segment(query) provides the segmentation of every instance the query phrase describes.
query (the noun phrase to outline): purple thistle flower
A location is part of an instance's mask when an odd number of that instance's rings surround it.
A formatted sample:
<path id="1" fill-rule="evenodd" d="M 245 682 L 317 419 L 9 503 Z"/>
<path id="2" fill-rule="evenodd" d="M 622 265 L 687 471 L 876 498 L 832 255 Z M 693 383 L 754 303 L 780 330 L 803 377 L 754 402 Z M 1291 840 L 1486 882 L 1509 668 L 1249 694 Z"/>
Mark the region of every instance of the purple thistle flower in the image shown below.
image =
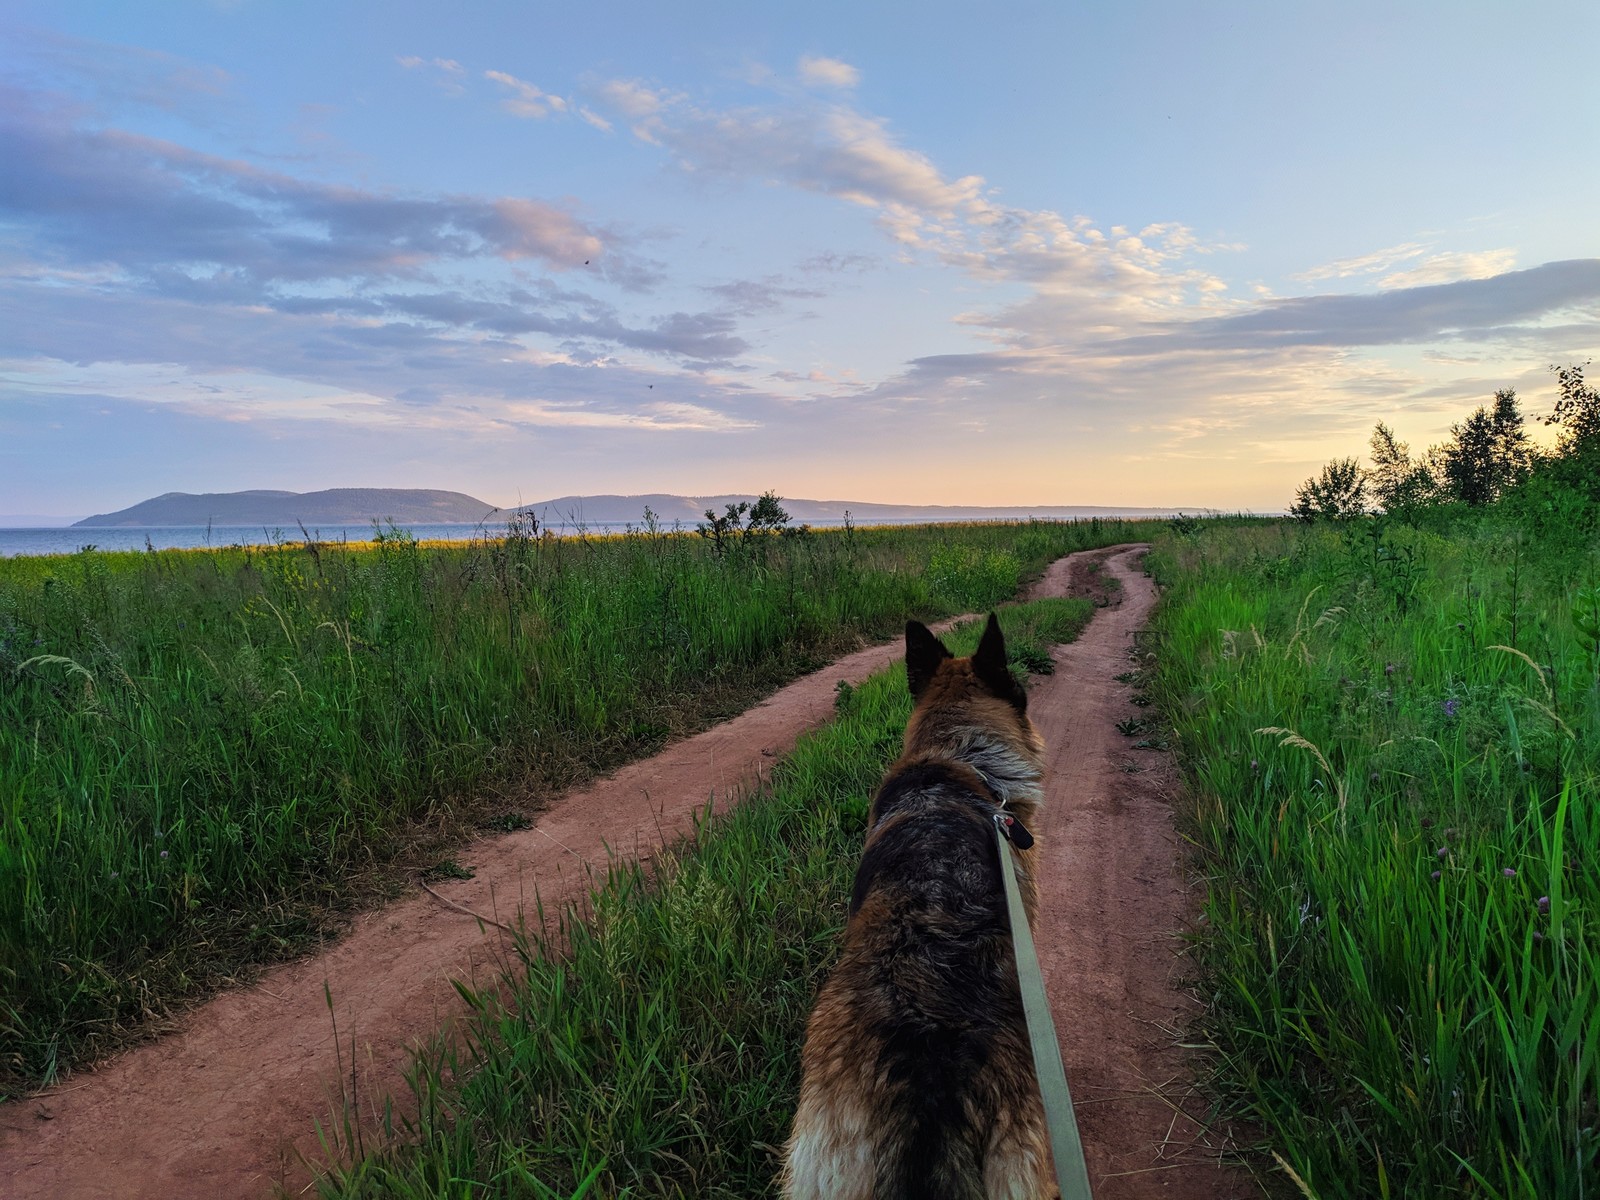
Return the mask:
<path id="1" fill-rule="evenodd" d="M 1384 671 L 1385 676 L 1391 676 L 1394 672 L 1397 664 L 1391 663 L 1386 664 Z"/>
<path id="2" fill-rule="evenodd" d="M 1454 719 L 1458 712 L 1460 703 L 1459 700 L 1451 698 L 1443 702 L 1442 707 L 1447 718 Z"/>
<path id="3" fill-rule="evenodd" d="M 1436 882 L 1441 879 L 1443 873 L 1439 870 L 1434 870 L 1429 877 Z"/>
<path id="4" fill-rule="evenodd" d="M 161 850 L 159 857 L 164 860 L 168 858 L 169 854 L 167 850 Z"/>
<path id="5" fill-rule="evenodd" d="M 1550 896 L 1540 896 L 1536 902 L 1538 910 L 1542 915 L 1547 915 L 1550 911 Z"/>
<path id="6" fill-rule="evenodd" d="M 1505 867 L 1502 872 L 1505 877 L 1510 878 L 1515 877 L 1517 873 L 1515 868 Z"/>
<path id="7" fill-rule="evenodd" d="M 1441 860 L 1445 859 L 1448 854 L 1448 847 L 1444 846 L 1440 846 L 1436 852 L 1436 857 Z"/>

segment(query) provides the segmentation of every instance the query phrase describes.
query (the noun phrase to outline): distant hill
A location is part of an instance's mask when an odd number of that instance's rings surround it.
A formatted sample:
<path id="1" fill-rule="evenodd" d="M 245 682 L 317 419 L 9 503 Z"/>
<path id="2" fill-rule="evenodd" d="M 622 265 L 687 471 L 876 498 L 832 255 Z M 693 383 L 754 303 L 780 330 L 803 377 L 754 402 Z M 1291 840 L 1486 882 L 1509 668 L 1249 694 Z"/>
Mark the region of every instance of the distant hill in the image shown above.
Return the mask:
<path id="1" fill-rule="evenodd" d="M 781 504 L 795 523 L 843 521 L 846 511 L 857 524 L 1022 519 L 1083 519 L 1093 517 L 1164 517 L 1178 514 L 1177 508 L 1145 508 L 1106 506 L 927 506 L 784 498 Z M 555 529 L 583 524 L 596 525 L 640 522 L 647 506 L 666 528 L 677 522 L 687 526 L 703 521 L 706 508 L 722 514 L 727 504 L 755 500 L 757 496 L 744 494 L 689 497 L 666 494 L 567 496 L 522 506 L 520 511 L 533 513 L 541 524 Z M 1191 506 L 1181 511 L 1201 516 L 1214 510 Z"/>
<path id="2" fill-rule="evenodd" d="M 309 526 L 364 525 L 374 521 L 393 522 L 399 525 L 449 524 L 476 524 L 493 512 L 496 506 L 459 492 L 427 489 L 338 488 L 305 493 L 269 490 L 195 494 L 170 492 L 113 513 L 90 516 L 74 523 L 73 527 L 251 526 L 273 527 L 291 531 L 301 522 Z"/>

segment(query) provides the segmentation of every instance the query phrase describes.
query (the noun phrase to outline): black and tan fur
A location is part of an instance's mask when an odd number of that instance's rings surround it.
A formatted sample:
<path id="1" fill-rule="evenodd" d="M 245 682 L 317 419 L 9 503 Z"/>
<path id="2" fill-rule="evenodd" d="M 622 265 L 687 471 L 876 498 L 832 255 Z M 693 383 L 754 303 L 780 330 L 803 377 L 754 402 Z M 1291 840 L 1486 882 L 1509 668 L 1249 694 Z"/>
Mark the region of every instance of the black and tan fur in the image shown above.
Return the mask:
<path id="1" fill-rule="evenodd" d="M 1043 1115 L 1021 1005 L 991 814 L 1002 806 L 1029 827 L 1041 799 L 1043 743 L 1026 714 L 1026 695 L 1009 671 L 999 624 L 992 614 L 976 654 L 958 660 L 919 622 L 906 625 L 906 667 L 915 705 L 903 749 L 873 800 L 866 843 L 854 884 L 841 959 L 825 983 L 807 1025 L 800 1100 L 787 1150 L 782 1193 L 791 1200 L 1031 1200 L 1054 1195 Z M 1029 924 L 1038 903 L 1030 851 L 1014 851 Z"/>

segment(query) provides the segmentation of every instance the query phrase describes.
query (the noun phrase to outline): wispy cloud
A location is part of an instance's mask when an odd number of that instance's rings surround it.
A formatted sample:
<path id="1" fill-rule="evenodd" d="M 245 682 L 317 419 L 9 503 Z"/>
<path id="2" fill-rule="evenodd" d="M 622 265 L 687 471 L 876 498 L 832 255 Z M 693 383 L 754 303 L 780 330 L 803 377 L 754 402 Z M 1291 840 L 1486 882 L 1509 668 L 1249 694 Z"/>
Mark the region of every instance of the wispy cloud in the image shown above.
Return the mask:
<path id="1" fill-rule="evenodd" d="M 698 175 L 750 180 L 829 195 L 872 212 L 879 227 L 902 255 L 925 256 L 989 283 L 1021 283 L 1054 298 L 1051 307 L 1059 309 L 1068 293 L 1077 294 L 1080 309 L 1096 305 L 1102 312 L 1178 305 L 1225 291 L 1220 277 L 1192 266 L 1191 258 L 1230 247 L 1205 244 L 1180 222 L 1157 223 L 1138 229 L 1102 228 L 1089 218 L 1003 205 L 981 175 L 948 175 L 927 155 L 901 142 L 886 120 L 846 103 L 775 93 L 771 105 L 718 109 L 692 103 L 683 96 L 632 80 L 612 82 L 597 90 L 600 97 L 629 119 L 638 138 L 668 150 L 681 170 Z"/>
<path id="2" fill-rule="evenodd" d="M 73 36 L 41 29 L 7 26 L 4 33 L 26 65 L 23 78 L 48 86 L 69 83 L 76 94 L 89 94 L 97 105 L 108 109 L 147 108 L 194 117 L 212 113 L 229 94 L 233 82 L 226 71 L 214 65 L 197 62 L 167 52 Z"/>
<path id="3" fill-rule="evenodd" d="M 1306 282 L 1316 282 L 1328 279 L 1339 279 L 1390 271 L 1396 264 L 1414 259 L 1426 253 L 1429 247 L 1426 243 L 1408 242 L 1367 253 L 1319 265 L 1294 275 L 1294 279 Z"/>
<path id="4" fill-rule="evenodd" d="M 1326 295 L 1271 301 L 1234 314 L 1173 322 L 1157 331 L 1106 344 L 1122 354 L 1163 353 L 1179 349 L 1258 349 L 1297 346 L 1349 347 L 1431 342 L 1499 340 L 1528 331 L 1550 317 L 1574 310 L 1586 310 L 1592 327 L 1600 300 L 1600 259 L 1557 262 L 1487 278 L 1423 286 L 1399 287 L 1378 294 Z"/>
<path id="5" fill-rule="evenodd" d="M 36 109 L 23 94 L 0 95 L 0 156 L 7 164 L 0 208 L 18 226 L 35 254 L 72 263 L 113 263 L 148 278 L 177 274 L 240 273 L 258 282 L 409 277 L 438 262 L 489 256 L 568 270 L 619 252 L 616 239 L 556 205 L 530 198 L 408 197 L 321 184 L 196 152 L 175 144 L 116 130 L 77 127 L 66 115 Z"/>
<path id="6" fill-rule="evenodd" d="M 701 290 L 718 298 L 729 311 L 744 315 L 753 315 L 783 308 L 791 301 L 821 299 L 827 294 L 821 290 L 790 285 L 781 275 L 773 275 L 758 279 L 735 280 L 716 284 L 702 286 Z"/>
<path id="7" fill-rule="evenodd" d="M 1383 276 L 1377 281 L 1380 289 L 1408 288 L 1464 280 L 1485 279 L 1508 272 L 1515 266 L 1517 255 L 1512 247 L 1480 252 L 1448 252 L 1430 255 L 1415 266 Z"/>
<path id="8" fill-rule="evenodd" d="M 396 61 L 402 67 L 410 71 L 416 71 L 426 76 L 432 84 L 448 95 L 461 97 L 466 91 L 464 80 L 466 70 L 457 60 L 436 57 L 427 59 L 413 55 L 397 57 Z"/>
<path id="9" fill-rule="evenodd" d="M 568 101 L 562 97 L 548 93 L 533 84 L 501 71 L 489 70 L 484 72 L 484 77 L 500 85 L 514 93 L 501 101 L 501 107 L 516 116 L 539 119 L 549 116 L 552 112 L 565 113 L 569 107 Z"/>
<path id="10" fill-rule="evenodd" d="M 843 89 L 853 88 L 859 83 L 860 73 L 858 69 L 838 59 L 808 55 L 799 59 L 798 68 L 800 79 L 809 85 Z"/>

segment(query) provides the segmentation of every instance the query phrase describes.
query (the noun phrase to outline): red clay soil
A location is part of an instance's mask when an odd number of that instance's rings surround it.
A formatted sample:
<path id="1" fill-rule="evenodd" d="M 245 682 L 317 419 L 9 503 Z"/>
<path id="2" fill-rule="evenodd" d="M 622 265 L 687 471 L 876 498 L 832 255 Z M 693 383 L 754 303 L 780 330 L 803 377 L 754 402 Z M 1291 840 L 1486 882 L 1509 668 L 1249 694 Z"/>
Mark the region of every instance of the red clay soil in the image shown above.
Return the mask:
<path id="1" fill-rule="evenodd" d="M 0 1196 L 8 1200 L 242 1200 L 305 1187 L 321 1150 L 314 1123 L 335 1121 L 349 1092 L 353 1040 L 363 1116 L 372 1097 L 399 1091 L 411 1049 L 463 1010 L 450 979 L 492 978 L 506 934 L 423 894 L 358 918 L 348 936 L 316 957 L 272 970 L 256 986 L 225 994 L 188 1015 L 178 1030 L 32 1099 L 0 1107 Z M 1130 638 L 1148 614 L 1154 588 L 1132 569 L 1132 550 L 1072 556 L 1054 565 L 1035 593 L 1060 595 L 1093 579 L 1090 564 L 1105 561 L 1122 586 L 1121 602 L 1099 611 L 1081 641 L 1057 651 L 1058 671 L 1035 688 L 1031 708 L 1053 751 L 1052 801 L 1041 832 L 1043 901 L 1038 940 L 1100 1200 L 1157 1195 L 1208 1200 L 1260 1195 L 1244 1175 L 1216 1168 L 1215 1138 L 1196 1121 L 1176 1036 L 1194 1006 L 1173 983 L 1181 969 L 1177 937 L 1194 909 L 1168 804 L 1176 779 L 1160 755 L 1128 750 L 1113 723 L 1132 708 L 1112 676 L 1128 669 Z M 529 829 L 479 842 L 456 857 L 475 877 L 434 885 L 449 901 L 508 922 L 537 899 L 550 914 L 585 895 L 611 855 L 642 856 L 690 829 L 696 813 L 736 798 L 805 730 L 828 719 L 839 679 L 857 682 L 901 656 L 899 643 L 860 651 L 785 688 L 750 711 L 560 800 Z M 1118 764 L 1136 756 L 1146 770 L 1128 776 Z M 335 1058 L 334 1016 L 345 1058 Z"/>
<path id="2" fill-rule="evenodd" d="M 1047 800 L 1038 822 L 1040 903 L 1036 941 L 1097 1200 L 1136 1200 L 1156 1196 L 1187 1200 L 1240 1200 L 1265 1194 L 1245 1169 L 1223 1164 L 1218 1154 L 1231 1146 L 1227 1132 L 1206 1126 L 1204 1102 L 1194 1092 L 1182 1032 L 1200 1006 L 1178 983 L 1185 972 L 1182 937 L 1198 907 L 1170 806 L 1181 784 L 1170 753 L 1136 749 L 1115 723 L 1142 713 L 1131 701 L 1135 689 L 1114 677 L 1137 668 L 1133 637 L 1145 624 L 1156 599 L 1155 586 L 1136 566 L 1143 547 L 1120 547 L 1059 560 L 1035 589 L 1038 595 L 1084 594 L 1094 586 L 1089 574 L 1096 565 L 1119 584 L 1079 641 L 1055 649 L 1056 672 L 1033 687 L 1028 708 L 1048 747 Z"/>

